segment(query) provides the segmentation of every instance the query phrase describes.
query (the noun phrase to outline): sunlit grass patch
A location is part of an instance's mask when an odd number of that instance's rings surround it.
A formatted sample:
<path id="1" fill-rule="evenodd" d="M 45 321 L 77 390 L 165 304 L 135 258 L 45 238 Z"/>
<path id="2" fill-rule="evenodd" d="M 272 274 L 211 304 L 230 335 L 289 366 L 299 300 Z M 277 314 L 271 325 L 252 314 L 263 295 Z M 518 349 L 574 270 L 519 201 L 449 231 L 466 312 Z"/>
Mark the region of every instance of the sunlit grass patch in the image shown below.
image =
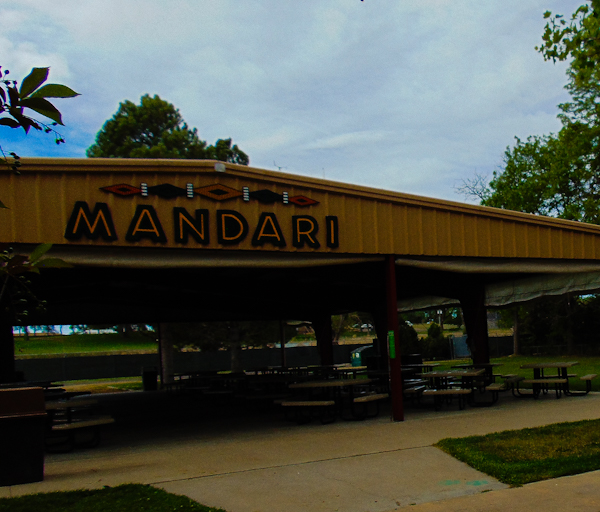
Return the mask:
<path id="1" fill-rule="evenodd" d="M 600 420 L 584 420 L 579 422 L 561 423 L 541 427 L 495 433 L 482 436 L 475 436 L 453 439 L 449 438 L 443 439 L 434 445 L 476 469 L 496 478 L 502 482 L 513 486 L 556 477 L 576 474 L 600 469 Z"/>
<path id="2" fill-rule="evenodd" d="M 184 496 L 174 495 L 148 485 L 132 484 L 127 484 L 111 488 L 106 488 L 98 490 L 85 490 L 62 492 L 43 493 L 12 498 L 0 498 L 0 512 L 104 512 L 108 511 L 115 512 L 226 512 L 223 510 L 204 506 Z"/>

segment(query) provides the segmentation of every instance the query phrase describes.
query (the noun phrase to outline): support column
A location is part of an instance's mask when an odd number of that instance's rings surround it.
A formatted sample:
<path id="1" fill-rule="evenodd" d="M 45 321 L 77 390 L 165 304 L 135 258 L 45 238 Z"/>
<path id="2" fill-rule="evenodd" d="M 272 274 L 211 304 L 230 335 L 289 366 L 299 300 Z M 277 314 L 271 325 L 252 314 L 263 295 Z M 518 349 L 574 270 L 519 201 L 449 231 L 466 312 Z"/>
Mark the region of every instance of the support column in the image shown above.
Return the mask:
<path id="1" fill-rule="evenodd" d="M 331 322 L 331 315 L 327 314 L 320 314 L 312 320 L 313 328 L 314 329 L 317 341 L 317 345 L 322 365 L 330 365 L 334 364 L 333 351 L 333 334 Z"/>
<path id="2" fill-rule="evenodd" d="M 378 371 L 386 371 L 389 367 L 387 335 L 387 313 L 386 304 L 382 303 L 375 308 L 370 309 L 374 321 L 374 325 L 377 338 L 377 351 L 379 355 Z"/>
<path id="3" fill-rule="evenodd" d="M 460 300 L 470 349 L 474 364 L 490 363 L 489 350 L 489 345 L 487 323 L 487 311 L 485 305 L 485 286 L 472 283 L 469 287 L 469 293 L 464 295 Z"/>
<path id="4" fill-rule="evenodd" d="M 158 330 L 159 353 L 160 369 L 161 386 L 171 383 L 173 379 L 172 377 L 174 372 L 173 356 L 174 350 L 172 338 L 167 323 L 159 323 Z"/>
<path id="5" fill-rule="evenodd" d="M 13 331 L 12 330 L 13 326 L 9 323 L 5 322 L 0 322 L 0 383 L 15 382 L 15 355 Z"/>
<path id="6" fill-rule="evenodd" d="M 280 320 L 280 345 L 281 367 L 283 368 L 287 367 L 286 354 L 285 347 L 286 343 L 285 328 L 285 322 L 284 320 Z"/>
<path id="7" fill-rule="evenodd" d="M 387 254 L 385 264 L 385 272 L 387 315 L 387 329 L 390 376 L 390 385 L 392 405 L 392 421 L 404 421 L 403 398 L 401 364 L 399 340 L 399 327 L 397 307 L 397 294 L 395 257 Z"/>

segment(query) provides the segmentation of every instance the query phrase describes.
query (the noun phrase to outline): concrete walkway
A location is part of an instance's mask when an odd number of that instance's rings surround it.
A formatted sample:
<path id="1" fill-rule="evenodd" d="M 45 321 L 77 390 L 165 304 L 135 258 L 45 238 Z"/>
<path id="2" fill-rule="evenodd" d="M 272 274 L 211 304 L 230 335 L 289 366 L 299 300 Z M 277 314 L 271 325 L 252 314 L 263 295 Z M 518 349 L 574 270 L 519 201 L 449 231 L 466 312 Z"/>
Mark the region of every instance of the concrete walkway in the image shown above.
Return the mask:
<path id="1" fill-rule="evenodd" d="M 167 397 L 159 393 L 129 393 L 125 402 L 123 396 L 107 398 L 103 406 L 117 417 L 118 423 L 108 428 L 101 447 L 64 454 L 47 455 L 44 482 L 0 488 L 0 497 L 40 492 L 109 486 L 132 482 L 152 484 L 174 493 L 186 495 L 206 505 L 221 507 L 230 512 L 303 512 L 307 511 L 384 512 L 410 507 L 410 511 L 546 511 L 600 511 L 600 471 L 512 488 L 459 462 L 431 445 L 442 438 L 467 436 L 575 420 L 600 418 L 600 393 L 557 400 L 551 395 L 535 400 L 503 396 L 497 405 L 487 408 L 468 408 L 460 412 L 455 405 L 438 412 L 425 408 L 407 410 L 405 422 L 392 423 L 386 415 L 360 422 L 337 422 L 326 426 L 317 422 L 300 426 L 285 421 L 278 415 L 244 415 L 207 419 L 194 402 L 165 405 Z"/>

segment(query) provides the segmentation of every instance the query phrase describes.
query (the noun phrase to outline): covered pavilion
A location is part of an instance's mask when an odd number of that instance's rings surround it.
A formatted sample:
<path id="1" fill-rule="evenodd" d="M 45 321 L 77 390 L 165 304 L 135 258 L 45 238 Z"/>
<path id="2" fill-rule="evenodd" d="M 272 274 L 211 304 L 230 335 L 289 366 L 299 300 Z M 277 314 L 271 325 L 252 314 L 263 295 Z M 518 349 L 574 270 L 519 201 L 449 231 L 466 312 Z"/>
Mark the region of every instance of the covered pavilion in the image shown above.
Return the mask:
<path id="1" fill-rule="evenodd" d="M 398 311 L 448 304 L 460 304 L 475 363 L 489 362 L 486 308 L 571 291 L 582 292 L 600 289 L 600 226 L 428 198 L 212 161 L 118 159 L 39 159 L 22 159 L 22 175 L 0 174 L 1 199 L 10 209 L 0 211 L 0 242 L 11 244 L 15 251 L 27 254 L 39 243 L 54 244 L 49 254 L 71 264 L 71 268 L 47 268 L 33 278 L 34 292 L 49 303 L 45 312 L 29 312 L 28 324 L 145 323 L 224 320 L 301 319 L 313 322 L 322 364 L 333 364 L 331 314 L 362 310 L 372 313 L 381 351 L 390 367 L 393 420 L 403 420 L 400 353 L 398 345 Z M 0 383 L 14 380 L 13 317 L 4 315 L 0 327 Z"/>

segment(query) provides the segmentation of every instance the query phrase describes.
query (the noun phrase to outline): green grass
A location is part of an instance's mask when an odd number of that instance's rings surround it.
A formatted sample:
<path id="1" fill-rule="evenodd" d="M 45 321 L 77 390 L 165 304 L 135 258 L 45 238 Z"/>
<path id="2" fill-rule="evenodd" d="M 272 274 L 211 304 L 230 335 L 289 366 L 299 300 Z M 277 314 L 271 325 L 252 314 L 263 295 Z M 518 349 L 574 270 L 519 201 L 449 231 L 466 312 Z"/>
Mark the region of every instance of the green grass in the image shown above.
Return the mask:
<path id="1" fill-rule="evenodd" d="M 74 334 L 61 336 L 31 336 L 28 341 L 21 337 L 15 337 L 15 355 L 20 356 L 35 356 L 55 354 L 90 353 L 115 352 L 142 351 L 157 351 L 157 343 L 150 337 L 139 334 L 133 334 L 130 338 L 126 338 L 119 334 Z"/>
<path id="2" fill-rule="evenodd" d="M 487 435 L 453 439 L 449 438 L 443 439 L 434 445 L 456 458 L 504 483 L 515 486 L 537 481 L 596 470 L 600 469 L 600 420 L 586 420 L 576 422 L 555 424 L 537 428 L 500 432 Z"/>
<path id="3" fill-rule="evenodd" d="M 84 490 L 65 492 L 57 492 L 29 495 L 13 498 L 0 498 L 0 512 L 136 512 L 225 512 L 224 510 L 204 506 L 186 497 L 172 494 L 148 485 L 127 484 L 111 488 L 106 488 L 99 490 Z"/>

